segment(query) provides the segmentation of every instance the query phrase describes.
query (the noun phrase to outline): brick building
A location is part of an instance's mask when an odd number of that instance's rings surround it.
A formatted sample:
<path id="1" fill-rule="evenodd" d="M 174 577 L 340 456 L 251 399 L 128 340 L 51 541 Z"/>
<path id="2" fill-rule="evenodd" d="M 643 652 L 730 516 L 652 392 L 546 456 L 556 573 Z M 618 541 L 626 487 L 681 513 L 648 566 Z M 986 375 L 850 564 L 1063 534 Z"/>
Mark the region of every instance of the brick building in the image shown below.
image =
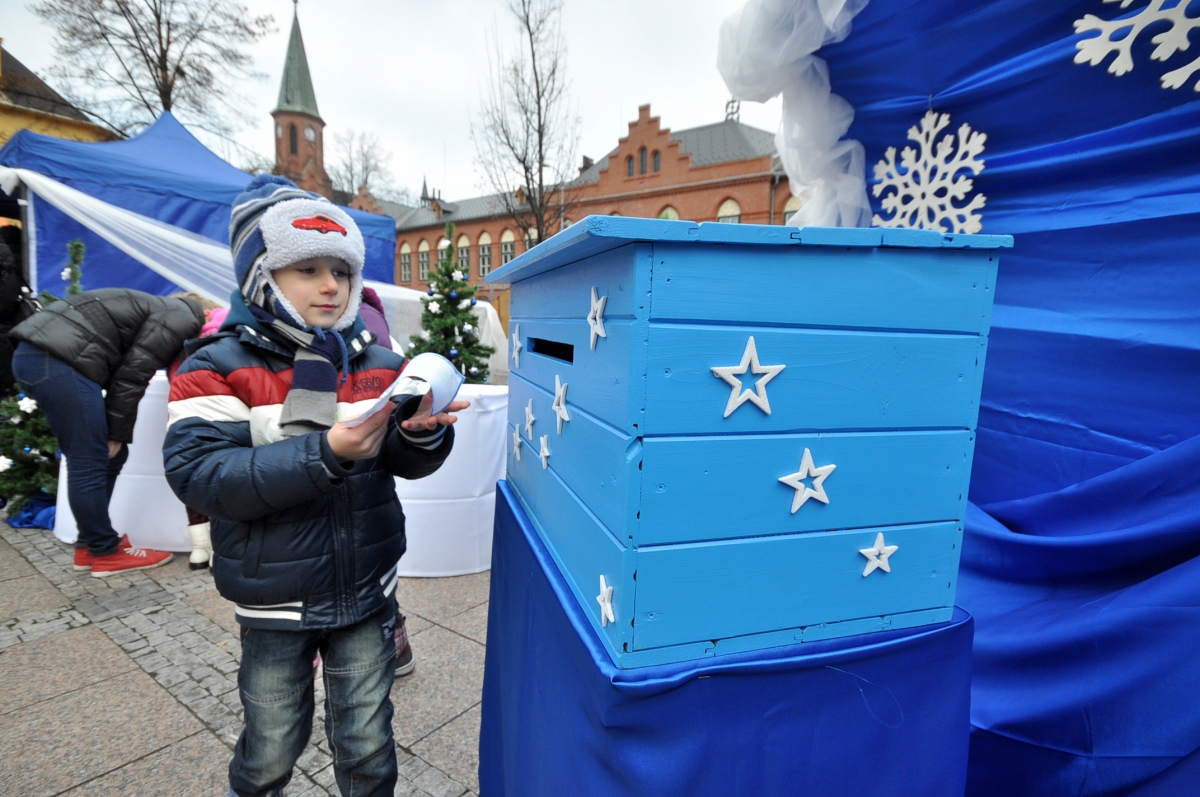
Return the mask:
<path id="1" fill-rule="evenodd" d="M 733 112 L 722 122 L 680 131 L 663 128 L 658 117 L 651 116 L 650 105 L 644 105 L 615 149 L 596 163 L 586 158 L 572 189 L 576 201 L 561 219 L 565 226 L 588 215 L 614 215 L 765 224 L 782 224 L 800 207 L 789 191 L 788 179 L 776 157 L 773 134 L 740 123 Z M 386 202 L 375 202 L 360 193 L 351 205 L 393 216 L 397 222 L 396 284 L 424 290 L 429 268 L 437 263 L 439 249 L 452 245 L 457 249 L 460 263 L 469 263 L 472 283 L 480 283 L 485 275 L 530 247 L 494 195 L 450 202 L 423 187 L 420 207 L 409 207 Z M 493 302 L 506 321 L 507 290 L 487 285 L 479 295 Z M 446 241 L 442 234 L 447 221 L 456 224 L 455 241 Z"/>

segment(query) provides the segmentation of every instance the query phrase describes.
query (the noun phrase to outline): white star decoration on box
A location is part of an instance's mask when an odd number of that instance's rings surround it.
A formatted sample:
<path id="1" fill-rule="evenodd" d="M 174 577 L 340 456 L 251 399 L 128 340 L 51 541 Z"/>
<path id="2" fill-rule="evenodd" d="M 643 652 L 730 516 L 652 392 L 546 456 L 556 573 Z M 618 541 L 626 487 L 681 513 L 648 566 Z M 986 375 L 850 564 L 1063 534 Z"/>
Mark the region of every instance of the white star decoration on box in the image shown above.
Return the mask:
<path id="1" fill-rule="evenodd" d="M 522 441 L 520 435 L 519 430 L 515 429 L 513 431 L 513 449 L 514 455 L 517 461 L 521 461 L 521 449 Z"/>
<path id="2" fill-rule="evenodd" d="M 613 587 L 607 585 L 605 578 L 602 574 L 600 577 L 600 593 L 596 598 L 601 608 L 600 610 L 602 627 L 606 626 L 610 622 L 615 623 L 615 616 L 612 607 L 612 603 Z"/>
<path id="3" fill-rule="evenodd" d="M 520 341 L 520 327 L 518 323 L 512 336 L 512 357 L 515 369 L 520 367 L 520 353 L 523 347 Z"/>
<path id="4" fill-rule="evenodd" d="M 879 532 L 872 547 L 859 550 L 860 554 L 866 557 L 868 561 L 862 575 L 866 577 L 879 568 L 885 572 L 890 572 L 889 557 L 898 550 L 898 545 L 885 545 L 884 533 Z"/>
<path id="5" fill-rule="evenodd" d="M 570 417 L 566 405 L 566 392 L 569 384 L 564 383 L 560 383 L 560 377 L 556 373 L 555 380 L 555 397 L 552 404 L 552 409 L 555 413 L 557 417 L 557 433 L 561 436 L 564 421 L 570 421 Z"/>
<path id="6" fill-rule="evenodd" d="M 531 442 L 533 441 L 533 426 L 536 419 L 533 413 L 533 401 L 531 398 L 528 402 L 525 412 L 526 417 L 525 424 L 525 429 L 526 435 Z"/>
<path id="7" fill-rule="evenodd" d="M 779 478 L 779 481 L 795 489 L 791 511 L 792 515 L 811 498 L 826 504 L 830 502 L 822 483 L 835 469 L 837 465 L 831 464 L 819 467 L 814 467 L 814 462 L 810 449 L 805 447 L 799 471 Z M 806 482 L 808 478 L 812 478 L 812 487 L 808 486 Z"/>
<path id="8" fill-rule="evenodd" d="M 540 448 L 539 457 L 541 458 L 543 469 L 548 469 L 548 461 L 551 453 L 548 447 L 548 435 L 543 435 L 540 439 Z"/>
<path id="9" fill-rule="evenodd" d="M 723 417 L 728 417 L 745 402 L 749 401 L 760 408 L 765 414 L 770 415 L 771 411 L 766 390 L 767 383 L 785 369 L 786 365 L 776 365 L 764 366 L 759 363 L 754 336 L 749 336 L 740 364 L 736 366 L 716 367 L 711 368 L 714 375 L 733 387 Z M 745 374 L 749 371 L 761 377 L 755 381 L 755 390 L 742 389 L 743 381 L 737 377 Z"/>
<path id="10" fill-rule="evenodd" d="M 591 287 L 591 308 L 587 318 L 590 328 L 590 350 L 595 350 L 598 338 L 606 338 L 607 334 L 604 325 L 604 310 L 608 296 L 598 297 L 596 287 Z"/>

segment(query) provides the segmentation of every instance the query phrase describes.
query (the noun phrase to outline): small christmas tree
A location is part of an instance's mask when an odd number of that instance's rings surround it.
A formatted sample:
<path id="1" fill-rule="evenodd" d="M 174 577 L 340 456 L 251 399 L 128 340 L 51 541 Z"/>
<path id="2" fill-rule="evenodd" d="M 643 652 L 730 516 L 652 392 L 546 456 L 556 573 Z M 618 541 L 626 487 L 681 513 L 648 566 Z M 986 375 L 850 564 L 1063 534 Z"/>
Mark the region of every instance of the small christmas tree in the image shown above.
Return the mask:
<path id="1" fill-rule="evenodd" d="M 8 503 L 8 511 L 10 515 L 20 511 L 28 500 L 39 493 L 57 494 L 59 464 L 57 454 L 57 442 L 50 429 L 44 414 L 35 400 L 21 392 L 15 396 L 0 400 L 0 494 Z"/>
<path id="2" fill-rule="evenodd" d="M 67 246 L 69 261 L 64 267 L 60 275 L 62 280 L 68 282 L 67 295 L 76 295 L 83 292 L 81 283 L 82 267 L 87 248 L 81 239 L 75 239 L 68 242 Z M 41 299 L 45 305 L 58 300 L 58 297 L 44 289 L 41 293 Z"/>
<path id="3" fill-rule="evenodd" d="M 488 371 L 487 358 L 496 350 L 481 343 L 479 337 L 478 320 L 471 309 L 478 303 L 475 298 L 476 288 L 466 284 L 469 274 L 459 268 L 456 250 L 452 243 L 442 251 L 438 265 L 431 270 L 428 298 L 423 299 L 422 332 L 411 337 L 407 355 L 411 356 L 428 351 L 440 354 L 455 364 L 470 384 L 487 382 Z M 453 243 L 455 226 L 450 222 L 445 229 L 445 238 Z"/>

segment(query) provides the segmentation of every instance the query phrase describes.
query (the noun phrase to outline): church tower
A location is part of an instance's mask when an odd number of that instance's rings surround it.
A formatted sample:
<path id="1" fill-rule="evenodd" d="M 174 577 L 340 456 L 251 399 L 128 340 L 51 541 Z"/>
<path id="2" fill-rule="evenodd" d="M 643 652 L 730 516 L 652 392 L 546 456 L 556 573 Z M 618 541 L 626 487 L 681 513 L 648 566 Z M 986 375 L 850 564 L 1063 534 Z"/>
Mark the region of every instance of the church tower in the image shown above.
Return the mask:
<path id="1" fill-rule="evenodd" d="M 325 124 L 319 115 L 297 15 L 295 10 L 277 105 L 273 112 L 275 139 L 275 173 L 286 177 L 302 188 L 332 198 L 332 182 L 324 168 L 323 131 Z"/>

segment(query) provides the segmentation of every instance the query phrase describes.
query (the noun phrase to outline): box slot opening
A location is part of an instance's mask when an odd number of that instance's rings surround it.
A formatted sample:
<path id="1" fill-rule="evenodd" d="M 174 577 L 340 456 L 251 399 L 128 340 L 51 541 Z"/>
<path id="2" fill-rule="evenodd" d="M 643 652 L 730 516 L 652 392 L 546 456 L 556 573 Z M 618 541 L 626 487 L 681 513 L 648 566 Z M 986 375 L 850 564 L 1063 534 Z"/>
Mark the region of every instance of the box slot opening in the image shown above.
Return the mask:
<path id="1" fill-rule="evenodd" d="M 569 363 L 573 363 L 573 345 L 551 340 L 532 337 L 529 340 L 530 351 Z"/>

